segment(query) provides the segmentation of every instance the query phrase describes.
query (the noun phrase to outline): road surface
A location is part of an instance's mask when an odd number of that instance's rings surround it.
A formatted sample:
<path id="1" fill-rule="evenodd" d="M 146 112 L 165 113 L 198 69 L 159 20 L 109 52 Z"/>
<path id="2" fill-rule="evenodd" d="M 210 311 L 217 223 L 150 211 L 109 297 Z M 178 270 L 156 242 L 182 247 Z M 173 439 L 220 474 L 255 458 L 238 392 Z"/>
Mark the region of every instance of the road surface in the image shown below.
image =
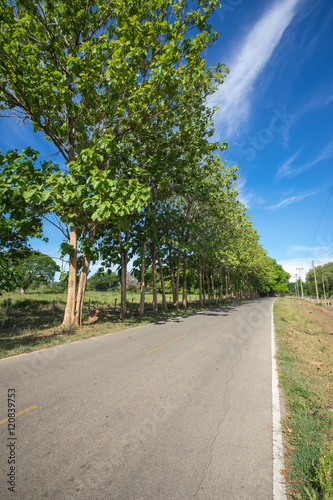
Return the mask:
<path id="1" fill-rule="evenodd" d="M 106 499 L 118 500 L 269 500 L 273 498 L 271 314 L 273 299 L 268 298 L 202 312 L 193 316 L 180 318 L 2 360 L 0 364 L 1 393 L 0 412 L 1 499 L 38 500 Z M 15 411 L 28 410 L 16 417 L 12 437 L 6 420 L 8 389 L 15 389 Z M 14 461 L 13 470 L 7 460 L 11 457 Z M 15 492 L 9 490 L 11 478 Z"/>

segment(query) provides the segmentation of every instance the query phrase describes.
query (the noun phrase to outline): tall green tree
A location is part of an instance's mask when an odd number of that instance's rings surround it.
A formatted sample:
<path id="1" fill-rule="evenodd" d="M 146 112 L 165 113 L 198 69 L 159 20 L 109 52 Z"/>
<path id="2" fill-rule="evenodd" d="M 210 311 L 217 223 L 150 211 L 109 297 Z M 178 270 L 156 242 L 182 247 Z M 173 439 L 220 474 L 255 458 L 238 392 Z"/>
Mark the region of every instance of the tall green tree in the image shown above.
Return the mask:
<path id="1" fill-rule="evenodd" d="M 111 290 L 115 288 L 119 285 L 119 279 L 118 275 L 114 272 L 109 271 L 105 271 L 101 267 L 96 273 L 87 280 L 87 290 L 106 291 Z"/>
<path id="2" fill-rule="evenodd" d="M 112 225 L 126 230 L 129 215 L 139 211 L 149 201 L 149 189 L 137 181 L 140 169 L 137 159 L 148 138 L 155 137 L 160 128 L 169 129 L 180 126 L 181 118 L 191 108 L 200 114 L 206 98 L 224 78 L 225 70 L 222 65 L 207 69 L 202 54 L 218 37 L 208 23 L 209 17 L 219 3 L 215 0 L 198 0 L 189 7 L 185 1 L 147 0 L 143 1 L 65 0 L 1 0 L 0 58 L 0 100 L 2 109 L 11 110 L 13 115 L 31 122 L 35 131 L 42 132 L 46 139 L 50 140 L 64 159 L 67 168 L 57 172 L 42 185 L 47 189 L 37 188 L 35 183 L 27 196 L 35 203 L 49 201 L 48 211 L 53 210 L 69 228 L 68 248 L 70 256 L 67 304 L 63 324 L 81 324 L 84 295 L 90 263 L 94 255 L 94 246 L 99 237 Z M 77 288 L 78 247 L 80 243 L 82 253 L 80 279 Z M 124 153 L 128 151 L 128 143 L 132 146 L 130 169 Z M 202 95 L 201 108 L 198 104 L 198 94 Z"/>
<path id="3" fill-rule="evenodd" d="M 271 290 L 279 295 L 289 294 L 288 286 L 289 280 L 291 276 L 288 272 L 284 271 L 283 267 L 276 262 L 276 260 L 273 260 L 274 272 L 274 283 Z"/>
<path id="4" fill-rule="evenodd" d="M 16 276 L 16 281 L 21 289 L 21 293 L 25 293 L 29 286 L 33 284 L 43 284 L 41 283 L 49 284 L 53 282 L 56 272 L 60 272 L 60 268 L 50 256 L 38 252 L 32 251 L 24 258 L 20 262 L 13 266 L 13 271 Z"/>
<path id="5" fill-rule="evenodd" d="M 0 214 L 0 295 L 4 292 L 8 292 L 20 286 L 17 280 L 18 277 L 14 270 L 16 265 L 29 254 L 30 248 L 28 244 L 28 237 L 18 232 L 14 222 L 10 220 L 2 214 Z"/>
<path id="6" fill-rule="evenodd" d="M 33 166 L 32 157 L 34 157 L 34 152 L 28 147 L 25 154 L 20 155 L 13 151 L 3 154 L 0 152 L 0 293 L 4 291 L 10 291 L 18 287 L 19 285 L 17 280 L 19 276 L 14 271 L 14 267 L 27 257 L 32 250 L 28 242 L 30 237 L 43 237 L 42 217 L 26 201 L 22 195 L 22 191 L 20 187 L 21 183 L 26 181 L 24 173 L 28 168 L 29 172 Z M 7 171 L 8 164 L 11 164 L 17 162 L 19 171 L 15 176 L 13 170 Z"/>
<path id="7" fill-rule="evenodd" d="M 333 262 L 329 262 L 323 265 L 317 266 L 315 267 L 318 290 L 319 295 L 324 298 L 324 288 L 326 297 L 329 297 L 333 295 Z M 313 269 L 310 269 L 306 276 L 306 281 L 304 287 L 304 291 L 306 295 L 316 296 L 315 282 L 314 277 L 314 273 Z"/>

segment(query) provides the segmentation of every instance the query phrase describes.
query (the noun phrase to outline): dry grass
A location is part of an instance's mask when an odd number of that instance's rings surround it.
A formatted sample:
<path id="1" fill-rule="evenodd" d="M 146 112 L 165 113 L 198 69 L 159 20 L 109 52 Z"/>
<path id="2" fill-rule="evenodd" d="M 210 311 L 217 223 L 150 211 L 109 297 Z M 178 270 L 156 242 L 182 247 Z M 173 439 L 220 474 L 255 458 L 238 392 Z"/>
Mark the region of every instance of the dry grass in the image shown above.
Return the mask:
<path id="1" fill-rule="evenodd" d="M 286 459 L 290 498 L 299 499 L 333 499 L 333 490 L 332 481 L 330 491 L 324 492 L 321 487 L 317 469 L 321 458 L 332 442 L 333 430 L 333 310 L 298 300 L 288 299 L 280 299 L 275 302 L 274 315 L 279 348 L 278 357 L 280 377 L 286 396 L 287 416 L 285 421 Z M 332 469 L 328 471 L 329 476 L 333 471 L 333 464 Z"/>
<path id="2" fill-rule="evenodd" d="M 311 380 L 312 387 L 318 391 L 326 402 L 328 407 L 333 408 L 333 321 L 333 310 L 298 300 L 280 299 L 276 304 L 275 311 L 280 317 L 276 319 L 276 323 L 285 342 L 291 352 L 298 357 L 301 365 L 298 372 L 305 378 Z"/>
<path id="3" fill-rule="evenodd" d="M 145 317 L 141 318 L 137 315 L 139 294 L 128 294 L 128 318 L 124 320 L 119 320 L 119 305 L 120 299 L 119 294 L 104 292 L 86 292 L 85 307 L 83 314 L 83 326 L 79 328 L 65 328 L 61 326 L 66 303 L 66 294 L 43 293 L 11 294 L 3 297 L 0 303 L 0 358 L 88 338 L 122 330 L 183 314 L 192 314 L 200 309 L 199 304 L 193 301 L 186 310 L 180 309 L 177 313 L 169 303 L 169 311 L 164 313 L 160 302 L 158 315 L 152 315 L 151 296 L 147 294 L 147 303 L 145 309 Z M 1 321 L 4 313 L 6 301 L 10 298 L 10 304 L 4 327 L 1 327 Z M 90 315 L 88 308 L 90 299 Z M 115 308 L 115 299 L 117 299 L 117 305 Z"/>

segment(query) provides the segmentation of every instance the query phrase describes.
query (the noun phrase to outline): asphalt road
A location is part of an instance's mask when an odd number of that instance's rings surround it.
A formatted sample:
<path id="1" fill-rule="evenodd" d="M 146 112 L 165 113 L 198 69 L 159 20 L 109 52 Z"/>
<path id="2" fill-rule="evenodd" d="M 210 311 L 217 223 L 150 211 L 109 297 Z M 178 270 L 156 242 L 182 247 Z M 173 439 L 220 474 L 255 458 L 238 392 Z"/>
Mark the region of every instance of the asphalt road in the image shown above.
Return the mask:
<path id="1" fill-rule="evenodd" d="M 8 389 L 15 389 L 15 411 L 29 410 L 16 417 L 14 434 L 10 436 L 7 421 L 0 425 L 1 499 L 44 500 L 100 499 L 121 500 L 271 500 L 273 496 L 271 324 L 272 299 L 268 298 L 200 313 L 189 317 L 137 328 L 67 345 L 2 360 L 0 364 L 1 395 L 0 404 L 0 421 L 7 417 Z M 9 456 L 16 461 L 11 475 L 16 493 L 8 491 L 10 476 Z"/>

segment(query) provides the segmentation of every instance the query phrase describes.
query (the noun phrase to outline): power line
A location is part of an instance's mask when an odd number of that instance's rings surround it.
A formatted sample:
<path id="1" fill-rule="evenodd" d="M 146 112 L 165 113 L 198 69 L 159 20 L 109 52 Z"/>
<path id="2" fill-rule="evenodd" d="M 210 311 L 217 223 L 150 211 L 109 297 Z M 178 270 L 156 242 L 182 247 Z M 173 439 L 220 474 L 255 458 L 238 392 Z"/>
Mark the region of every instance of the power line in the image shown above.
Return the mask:
<path id="1" fill-rule="evenodd" d="M 314 235 L 310 246 L 308 249 L 305 259 L 306 259 L 311 249 L 316 237 L 321 223 L 327 208 L 331 195 L 333 191 L 333 184 L 332 186 L 329 195 L 324 208 L 320 219 L 316 230 Z"/>
<path id="2" fill-rule="evenodd" d="M 320 264 L 318 265 L 323 265 L 329 262 L 333 261 L 333 254 L 327 256 L 325 256 L 323 261 L 319 259 Z"/>

